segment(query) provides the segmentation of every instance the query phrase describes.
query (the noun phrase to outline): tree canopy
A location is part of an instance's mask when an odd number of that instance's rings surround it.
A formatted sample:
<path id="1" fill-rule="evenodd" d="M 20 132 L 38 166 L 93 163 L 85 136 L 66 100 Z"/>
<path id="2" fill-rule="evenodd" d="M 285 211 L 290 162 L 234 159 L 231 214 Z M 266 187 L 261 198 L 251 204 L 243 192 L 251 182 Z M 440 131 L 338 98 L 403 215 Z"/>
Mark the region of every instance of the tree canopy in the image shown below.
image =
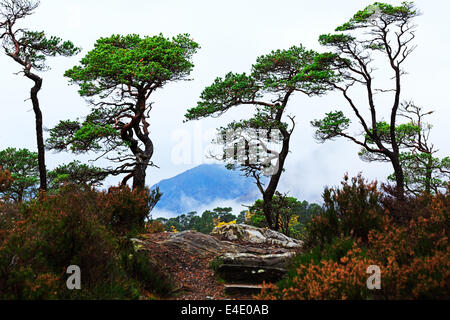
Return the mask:
<path id="1" fill-rule="evenodd" d="M 277 192 L 273 198 L 272 204 L 273 208 L 272 213 L 274 221 L 279 221 L 280 229 L 281 232 L 288 236 L 298 238 L 304 236 L 304 230 L 308 222 L 310 222 L 313 216 L 319 215 L 322 209 L 319 205 L 305 201 L 301 201 L 293 197 L 281 194 Z M 245 219 L 245 223 L 257 226 L 258 227 L 267 227 L 267 222 L 263 213 L 264 201 L 262 200 L 256 200 L 254 204 L 248 209 Z"/>
<path id="2" fill-rule="evenodd" d="M 314 61 L 317 53 L 300 45 L 284 50 L 280 49 L 259 57 L 253 66 L 250 74 L 238 74 L 230 72 L 223 78 L 216 78 L 213 84 L 205 88 L 200 96 L 200 100 L 196 107 L 189 109 L 185 116 L 187 120 L 194 120 L 213 115 L 217 116 L 233 107 L 241 105 L 251 105 L 263 108 L 265 107 L 272 111 L 276 111 L 276 107 L 281 108 L 286 99 L 294 92 L 301 92 L 308 95 L 321 94 L 325 92 L 327 88 L 325 80 L 329 80 L 334 74 L 328 69 L 324 68 L 320 61 Z"/>
<path id="3" fill-rule="evenodd" d="M 187 230 L 195 230 L 202 233 L 209 234 L 219 222 L 223 222 L 228 223 L 232 221 L 238 219 L 232 213 L 232 208 L 227 207 L 225 208 L 218 207 L 211 210 L 205 210 L 200 216 L 195 211 L 180 215 L 169 219 L 161 218 L 155 219 L 163 223 L 167 231 L 173 231 L 175 230 L 179 232 Z"/>
<path id="4" fill-rule="evenodd" d="M 91 111 L 84 121 L 61 121 L 51 132 L 51 136 L 48 142 L 49 148 L 60 151 L 69 150 L 76 152 L 94 151 L 101 152 L 103 156 L 111 152 L 117 152 L 118 156 L 109 159 L 123 164 L 109 170 L 110 174 L 127 174 L 123 180 L 123 184 L 133 177 L 133 187 L 143 187 L 145 183 L 145 171 L 148 165 L 152 165 L 151 159 L 154 150 L 153 143 L 149 136 L 149 124 L 147 120 L 153 104 L 148 101 L 152 93 L 169 82 L 181 80 L 186 80 L 193 68 L 192 57 L 200 46 L 185 33 L 169 39 L 161 35 L 142 37 L 136 34 L 124 35 L 115 35 L 97 40 L 94 48 L 81 60 L 80 64 L 66 71 L 65 76 L 69 78 L 71 83 L 79 85 L 79 94 L 87 98 L 91 106 Z M 128 149 L 132 154 L 121 155 Z"/>
<path id="5" fill-rule="evenodd" d="M 349 133 L 348 129 L 350 121 L 342 111 L 338 111 L 327 113 L 324 119 L 312 121 L 312 125 L 317 128 L 316 137 L 322 141 L 328 140 L 338 137 L 344 137 L 363 147 L 368 153 L 377 154 L 387 158 L 393 165 L 398 196 L 403 199 L 404 193 L 404 174 L 400 161 L 400 151 L 399 135 L 410 134 L 411 127 L 403 126 L 397 126 L 397 115 L 401 102 L 403 68 L 404 62 L 414 50 L 415 28 L 413 21 L 419 14 L 412 2 L 404 2 L 399 6 L 376 2 L 358 12 L 347 22 L 337 27 L 334 34 L 324 34 L 319 37 L 319 42 L 326 47 L 332 48 L 334 52 L 318 55 L 317 60 L 332 63 L 339 80 L 334 83 L 330 83 L 337 91 L 341 92 L 363 129 L 363 140 L 356 134 Z M 376 68 L 374 66 L 374 60 L 385 62 L 388 69 L 392 74 L 391 87 L 385 88 L 377 88 L 374 81 Z M 391 103 L 388 123 L 382 121 L 381 109 L 375 94 L 390 94 Z M 350 89 L 360 87 L 367 97 L 367 108 L 370 112 L 369 117 L 365 117 L 364 109 L 355 99 Z"/>
<path id="6" fill-rule="evenodd" d="M 437 150 L 430 140 L 430 136 L 432 125 L 425 122 L 425 118 L 433 113 L 433 111 L 424 111 L 422 107 L 415 105 L 413 101 L 402 103 L 399 109 L 399 117 L 408 121 L 406 123 L 398 124 L 395 129 L 396 138 L 400 151 L 399 158 L 404 174 L 405 189 L 407 193 L 417 196 L 424 192 L 428 194 L 440 191 L 444 191 L 450 181 L 450 160 L 448 156 L 441 159 L 436 156 Z M 359 154 L 362 159 L 369 162 L 375 161 L 384 162 L 388 162 L 390 159 L 382 154 L 372 153 L 363 148 Z M 385 122 L 379 122 L 377 126 L 378 133 L 383 142 L 390 143 L 390 125 Z M 387 179 L 391 181 L 395 181 L 395 174 L 391 174 Z M 374 144 L 370 137 L 366 137 L 368 144 Z"/>
<path id="7" fill-rule="evenodd" d="M 3 197 L 11 199 L 16 202 L 20 202 L 26 199 L 29 199 L 37 194 L 39 186 L 38 156 L 36 152 L 32 152 L 27 149 L 8 148 L 0 151 L 0 165 L 4 170 L 8 170 L 13 181 L 10 184 L 8 188 L 4 188 L 4 191 L 0 192 Z"/>
<path id="8" fill-rule="evenodd" d="M 44 31 L 32 31 L 22 28 L 18 28 L 16 24 L 22 19 L 32 14 L 39 5 L 39 1 L 29 0 L 0 0 L 0 37 L 3 41 L 3 45 L 6 55 L 10 57 L 21 66 L 24 76 L 33 81 L 34 85 L 30 91 L 30 95 L 35 115 L 35 122 L 38 156 L 40 187 L 43 191 L 47 190 L 47 175 L 45 160 L 45 150 L 43 134 L 43 117 L 38 97 L 38 94 L 42 87 L 43 80 L 35 71 L 47 71 L 49 67 L 46 62 L 48 57 L 63 56 L 69 57 L 78 54 L 81 49 L 74 45 L 71 41 L 65 41 L 58 37 L 54 36 L 47 36 Z"/>
<path id="9" fill-rule="evenodd" d="M 0 192 L 3 192 L 7 190 L 10 186 L 13 180 L 12 179 L 10 174 L 8 170 L 2 170 L 4 169 L 0 167 Z"/>
<path id="10" fill-rule="evenodd" d="M 223 77 L 216 78 L 215 82 L 204 89 L 196 106 L 188 110 L 185 116 L 186 120 L 195 120 L 210 116 L 218 116 L 234 107 L 246 105 L 256 108 L 254 115 L 249 119 L 234 121 L 227 126 L 218 129 L 218 143 L 222 143 L 224 147 L 222 159 L 232 167 L 239 167 L 246 176 L 253 177 L 259 190 L 262 194 L 265 202 L 264 212 L 270 228 L 279 229 L 278 222 L 272 220 L 271 209 L 271 202 L 279 182 L 289 150 L 290 138 L 295 127 L 295 117 L 285 113 L 290 98 L 294 93 L 299 92 L 309 96 L 322 94 L 329 90 L 335 76 L 334 72 L 329 68 L 326 61 L 317 59 L 318 53 L 299 45 L 283 50 L 279 49 L 258 57 L 249 74 L 243 73 L 239 74 L 230 72 Z M 237 156 L 236 144 L 243 145 L 242 156 Z M 270 147 L 274 142 L 282 145 L 281 151 L 275 150 L 276 146 Z M 262 175 L 270 176 L 268 184 L 263 181 Z M 253 148 L 256 152 L 256 156 L 249 150 Z"/>
<path id="11" fill-rule="evenodd" d="M 53 171 L 48 172 L 49 182 L 49 189 L 57 189 L 63 185 L 68 184 L 84 185 L 93 186 L 99 186 L 108 174 L 101 168 L 81 163 L 78 161 L 73 161 L 67 164 L 63 164 L 57 167 Z"/>

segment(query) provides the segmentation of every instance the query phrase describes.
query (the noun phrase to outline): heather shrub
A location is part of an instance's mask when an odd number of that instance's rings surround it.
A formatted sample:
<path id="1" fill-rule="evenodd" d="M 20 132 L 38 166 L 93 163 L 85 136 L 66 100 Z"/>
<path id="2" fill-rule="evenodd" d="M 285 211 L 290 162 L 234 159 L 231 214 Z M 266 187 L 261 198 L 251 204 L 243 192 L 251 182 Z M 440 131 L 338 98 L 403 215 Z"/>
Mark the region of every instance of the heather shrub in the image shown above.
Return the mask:
<path id="1" fill-rule="evenodd" d="M 347 237 L 347 236 L 367 242 L 369 232 L 374 229 L 378 229 L 385 211 L 380 203 L 380 193 L 377 189 L 377 182 L 368 183 L 359 175 L 351 179 L 346 175 L 343 182 L 341 184 L 341 188 L 326 188 L 323 194 L 324 203 L 324 207 L 320 215 L 314 216 L 306 228 L 305 245 L 310 248 L 314 247 L 318 245 L 322 247 L 331 242 L 337 237 Z"/>
<path id="2" fill-rule="evenodd" d="M 148 292 L 148 291 L 156 293 L 157 295 L 165 297 L 171 292 L 173 288 L 171 278 L 168 274 L 160 271 L 157 263 L 149 256 L 148 252 L 141 250 L 135 246 L 130 246 L 130 244 L 126 250 L 122 250 L 121 257 L 121 262 L 128 274 L 138 281 L 143 289 Z"/>
<path id="3" fill-rule="evenodd" d="M 427 195 L 416 199 L 416 201 L 426 205 L 422 210 L 422 215 L 417 209 L 413 212 L 413 216 L 407 224 L 395 223 L 394 217 L 385 217 L 382 230 L 374 230 L 369 236 L 370 252 L 371 256 L 382 266 L 383 281 L 384 287 L 380 291 L 379 295 L 385 298 L 414 298 L 419 299 L 448 298 L 450 294 L 450 249 L 448 241 L 449 235 L 450 194 L 447 190 L 446 194 L 438 194 L 434 196 Z"/>
<path id="4" fill-rule="evenodd" d="M 133 255 L 131 241 L 125 235 L 139 228 L 140 221 L 148 212 L 143 203 L 147 198 L 140 198 L 147 193 L 143 191 L 136 192 L 125 188 L 104 192 L 73 186 L 66 186 L 54 194 L 45 196 L 39 201 L 32 201 L 24 206 L 18 220 L 10 220 L 10 224 L 2 232 L 3 241 L 0 245 L 0 298 L 7 299 L 131 299 L 138 298 L 143 290 L 151 292 L 161 292 L 158 282 L 162 276 L 158 269 L 145 264 L 143 253 L 132 259 L 134 268 L 124 261 L 123 256 Z M 81 268 L 82 289 L 70 291 L 66 288 L 67 268 L 71 265 L 77 265 Z M 138 214 L 140 219 L 132 219 L 126 209 Z M 119 226 L 119 221 L 124 221 L 124 226 Z"/>
<path id="5" fill-rule="evenodd" d="M 0 192 L 2 192 L 9 188 L 13 180 L 8 170 L 2 170 L 2 168 L 0 165 Z"/>
<path id="6" fill-rule="evenodd" d="M 14 225 L 14 223 L 22 218 L 21 205 L 15 203 L 9 202 L 3 202 L 0 198 L 0 244 L 4 240 L 8 232 Z"/>
<path id="7" fill-rule="evenodd" d="M 58 293 L 61 288 L 61 283 L 60 276 L 54 273 L 44 273 L 36 274 L 31 267 L 20 266 L 20 267 L 12 269 L 8 275 L 8 278 L 2 279 L 0 286 L 1 289 L 0 294 L 1 299 L 58 299 Z"/>
<path id="8" fill-rule="evenodd" d="M 69 265 L 79 265 L 83 273 L 83 281 L 88 287 L 96 282 L 109 281 L 114 263 L 114 255 L 118 248 L 118 243 L 109 230 L 102 224 L 97 216 L 96 199 L 95 192 L 74 193 L 65 193 L 61 196 L 48 196 L 43 202 L 33 201 L 24 209 L 23 220 L 16 221 L 0 250 L 0 263 L 1 267 L 2 291 L 20 299 L 39 298 L 46 298 L 41 288 L 42 295 L 31 295 L 30 288 L 37 285 L 36 281 L 42 274 L 55 273 L 64 285 L 61 277 Z"/>
<path id="9" fill-rule="evenodd" d="M 449 229 L 450 195 L 447 190 L 446 194 L 426 195 L 412 199 L 406 199 L 404 203 L 391 205 L 412 209 L 408 214 L 410 218 L 406 220 L 406 214 L 402 214 L 402 220 L 392 214 L 381 204 L 385 196 L 376 191 L 378 205 L 367 206 L 367 211 L 379 207 L 379 215 L 371 229 L 368 223 L 361 233 L 344 231 L 354 229 L 354 219 L 330 219 L 326 212 L 323 213 L 325 219 L 314 219 L 310 230 L 317 230 L 322 233 L 316 239 L 316 244 L 294 258 L 288 268 L 288 275 L 277 284 L 267 284 L 259 298 L 264 299 L 447 299 L 450 295 L 450 250 L 448 245 Z M 368 290 L 366 283 L 368 277 L 367 268 L 373 264 L 381 269 L 381 290 Z M 366 191 L 356 188 L 346 189 L 361 195 L 375 193 L 370 184 Z M 334 237 L 324 237 L 324 230 L 334 233 Z M 362 217 L 368 214 L 357 210 Z M 344 195 L 349 198 L 358 199 L 359 197 Z M 346 207 L 339 207 L 341 212 Z M 343 201 L 339 197 L 333 199 Z M 361 187 L 357 180 L 352 179 Z M 368 218 L 362 221 L 372 221 Z M 348 185 L 344 181 L 344 187 Z"/>
<path id="10" fill-rule="evenodd" d="M 365 285 L 367 276 L 366 271 L 367 266 L 374 264 L 370 259 L 366 257 L 362 249 L 355 245 L 337 260 L 333 259 L 341 254 L 333 251 L 333 248 L 327 248 L 332 251 L 325 253 L 319 251 L 317 247 L 302 258 L 297 260 L 296 266 L 290 270 L 289 275 L 277 285 L 273 284 L 267 284 L 258 298 L 263 299 L 271 299 L 320 300 L 329 299 L 333 300 L 342 299 L 362 299 L 367 297 L 369 291 Z M 339 243 L 335 249 L 339 251 L 347 244 Z"/>
<path id="11" fill-rule="evenodd" d="M 145 220 L 149 215 L 150 212 L 149 205 L 153 200 L 152 195 L 147 189 L 138 189 L 132 190 L 127 186 L 122 187 L 113 187 L 109 188 L 108 192 L 99 193 L 99 203 L 102 207 L 100 209 L 102 218 L 106 224 L 112 228 L 117 234 L 126 234 L 135 231 L 143 231 L 145 224 Z"/>
<path id="12" fill-rule="evenodd" d="M 165 231 L 166 229 L 164 223 L 158 220 L 153 220 L 146 223 L 145 228 L 146 232 L 151 234 L 156 233 L 160 233 Z"/>

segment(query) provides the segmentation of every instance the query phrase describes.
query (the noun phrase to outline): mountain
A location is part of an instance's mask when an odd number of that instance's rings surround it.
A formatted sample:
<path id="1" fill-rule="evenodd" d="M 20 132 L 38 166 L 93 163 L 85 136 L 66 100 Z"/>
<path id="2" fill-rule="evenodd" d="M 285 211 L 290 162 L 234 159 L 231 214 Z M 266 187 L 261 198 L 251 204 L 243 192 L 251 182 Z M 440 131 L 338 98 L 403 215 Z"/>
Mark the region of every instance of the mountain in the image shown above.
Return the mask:
<path id="1" fill-rule="evenodd" d="M 158 187 L 163 194 L 161 199 L 154 208 L 157 210 L 162 210 L 171 212 L 177 214 L 187 213 L 191 211 L 196 211 L 201 207 L 219 200 L 232 200 L 244 202 L 251 204 L 258 196 L 255 184 L 252 179 L 241 176 L 239 171 L 228 170 L 223 166 L 216 164 L 203 164 L 182 173 L 169 179 L 163 180 L 151 187 L 151 189 Z"/>

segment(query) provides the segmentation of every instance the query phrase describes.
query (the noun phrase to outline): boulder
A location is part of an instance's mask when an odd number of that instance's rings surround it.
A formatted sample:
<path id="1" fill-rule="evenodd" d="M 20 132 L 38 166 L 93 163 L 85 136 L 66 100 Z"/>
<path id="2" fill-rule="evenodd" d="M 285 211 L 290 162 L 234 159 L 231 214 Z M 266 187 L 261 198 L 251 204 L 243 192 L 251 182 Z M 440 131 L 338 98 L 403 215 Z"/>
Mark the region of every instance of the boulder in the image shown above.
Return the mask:
<path id="1" fill-rule="evenodd" d="M 210 236 L 192 230 L 172 234 L 165 240 L 157 243 L 164 246 L 178 248 L 196 256 L 214 258 L 211 262 L 211 266 L 217 275 L 230 284 L 256 284 L 265 282 L 275 282 L 281 279 L 286 273 L 286 265 L 289 259 L 297 253 L 302 246 L 302 242 L 271 230 L 240 224 L 232 224 L 215 228 Z M 138 247 L 144 244 L 138 241 L 134 241 Z"/>
<path id="2" fill-rule="evenodd" d="M 214 228 L 211 234 L 229 241 L 234 241 L 238 240 L 246 243 L 255 244 L 262 244 L 278 246 L 285 248 L 294 249 L 301 248 L 304 242 L 288 237 L 281 233 L 265 228 L 259 228 L 243 224 L 229 224 L 223 226 Z"/>
<path id="3" fill-rule="evenodd" d="M 178 233 L 174 233 L 166 240 L 161 242 L 162 245 L 171 246 L 179 248 L 193 255 L 204 256 L 212 254 L 217 255 L 226 252 L 239 252 L 238 246 L 221 241 L 210 235 L 208 235 L 194 231 L 189 230 Z"/>
<path id="4" fill-rule="evenodd" d="M 269 282 L 274 282 L 280 280 L 286 273 L 286 265 L 290 258 L 294 256 L 296 252 L 285 252 L 287 253 L 270 254 L 262 255 L 247 253 L 225 253 L 215 258 L 216 272 L 222 279 L 229 283 L 260 283 L 264 281 Z"/>

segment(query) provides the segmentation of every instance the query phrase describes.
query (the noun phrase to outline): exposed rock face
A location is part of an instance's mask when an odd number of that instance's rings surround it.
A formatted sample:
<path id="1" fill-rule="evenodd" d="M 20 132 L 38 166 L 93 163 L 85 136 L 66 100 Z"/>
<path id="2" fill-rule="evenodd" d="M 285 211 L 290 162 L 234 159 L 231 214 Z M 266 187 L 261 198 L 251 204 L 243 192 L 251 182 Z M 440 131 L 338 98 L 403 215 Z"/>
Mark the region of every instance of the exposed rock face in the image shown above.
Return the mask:
<path id="1" fill-rule="evenodd" d="M 301 249 L 303 242 L 286 236 L 278 232 L 272 230 L 241 224 L 232 224 L 213 229 L 211 234 L 221 239 L 229 241 L 237 241 L 245 244 L 246 249 L 239 252 L 233 252 L 229 251 L 220 255 L 215 258 L 216 273 L 228 283 L 239 284 L 252 284 L 265 282 L 275 282 L 281 279 L 285 275 L 287 262 Z M 259 252 L 247 250 L 253 246 L 258 246 L 264 248 Z"/>
<path id="2" fill-rule="evenodd" d="M 217 274 L 228 283 L 260 283 L 264 281 L 269 282 L 279 281 L 286 274 L 286 263 L 295 253 L 291 252 L 276 254 L 260 255 L 248 253 L 226 253 L 219 256 L 216 259 L 219 265 L 216 271 Z"/>
<path id="3" fill-rule="evenodd" d="M 169 246 L 174 246 L 182 249 L 194 255 L 207 255 L 212 253 L 217 254 L 223 253 L 229 250 L 233 252 L 237 252 L 237 250 L 212 236 L 193 231 L 184 231 L 182 232 L 173 234 L 165 241 L 161 242 L 161 244 Z"/>
<path id="4" fill-rule="evenodd" d="M 243 224 L 229 224 L 231 225 L 226 225 L 219 228 L 215 228 L 211 233 L 213 235 L 218 236 L 229 241 L 233 241 L 238 240 L 248 243 L 257 244 L 266 244 L 284 247 L 285 248 L 299 248 L 303 245 L 302 241 L 301 241 L 288 237 L 281 233 L 268 229 L 255 227 Z"/>
<path id="5" fill-rule="evenodd" d="M 177 247 L 193 255 L 202 256 L 214 256 L 214 268 L 216 273 L 228 283 L 257 283 L 278 281 L 286 272 L 286 263 L 302 246 L 302 242 L 288 237 L 278 232 L 271 230 L 245 225 L 230 224 L 214 229 L 210 236 L 193 231 L 186 231 L 174 234 L 160 244 L 163 245 Z"/>
<path id="6" fill-rule="evenodd" d="M 279 280 L 286 274 L 286 264 L 302 247 L 302 242 L 288 237 L 278 232 L 246 225 L 229 224 L 215 229 L 208 235 L 193 231 L 186 231 L 172 234 L 165 240 L 153 243 L 164 247 L 175 248 L 201 258 L 213 259 L 211 265 L 214 271 L 218 275 L 234 288 L 243 285 L 246 289 L 251 284 L 266 282 L 274 282 Z M 133 239 L 135 246 L 146 248 L 146 240 Z M 177 251 L 169 249 L 169 251 Z"/>

